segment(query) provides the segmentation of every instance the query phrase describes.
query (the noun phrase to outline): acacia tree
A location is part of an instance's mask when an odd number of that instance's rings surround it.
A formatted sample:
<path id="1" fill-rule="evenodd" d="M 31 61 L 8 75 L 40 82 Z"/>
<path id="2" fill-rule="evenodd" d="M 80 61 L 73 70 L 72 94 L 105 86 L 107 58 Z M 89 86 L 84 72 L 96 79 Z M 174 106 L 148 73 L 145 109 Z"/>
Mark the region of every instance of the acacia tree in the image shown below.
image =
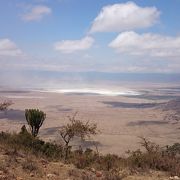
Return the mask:
<path id="1" fill-rule="evenodd" d="M 69 144 L 73 139 L 75 137 L 80 137 L 81 139 L 85 139 L 86 137 L 90 137 L 92 135 L 96 135 L 98 131 L 97 130 L 97 125 L 95 124 L 90 124 L 89 121 L 85 122 L 85 123 L 80 120 L 79 120 L 75 118 L 77 113 L 75 113 L 75 115 L 71 117 L 69 115 L 68 117 L 69 123 L 66 125 L 61 127 L 59 131 L 61 137 L 65 144 L 65 157 L 67 160 L 68 153 L 70 148 Z"/>
<path id="2" fill-rule="evenodd" d="M 31 131 L 32 136 L 36 137 L 38 135 L 40 127 L 41 127 L 46 117 L 46 114 L 42 111 L 41 111 L 38 109 L 26 109 L 25 111 L 25 115 L 26 119 Z"/>

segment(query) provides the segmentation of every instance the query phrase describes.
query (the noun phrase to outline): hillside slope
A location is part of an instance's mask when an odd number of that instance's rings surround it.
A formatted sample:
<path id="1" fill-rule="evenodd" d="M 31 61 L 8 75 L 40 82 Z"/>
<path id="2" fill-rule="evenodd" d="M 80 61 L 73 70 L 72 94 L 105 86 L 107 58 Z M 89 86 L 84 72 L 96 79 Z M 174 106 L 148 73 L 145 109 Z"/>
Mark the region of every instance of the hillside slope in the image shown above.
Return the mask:
<path id="1" fill-rule="evenodd" d="M 24 152 L 20 150 L 18 152 L 11 149 L 9 149 L 5 146 L 1 144 L 0 149 L 0 179 L 13 180 L 42 180 L 46 179 L 61 180 L 94 180 L 98 179 L 103 180 L 109 179 L 110 180 L 122 179 L 127 180 L 145 180 L 143 179 L 150 180 L 157 180 L 155 179 L 163 180 L 170 179 L 165 174 L 165 173 L 160 172 L 152 171 L 148 173 L 143 173 L 141 176 L 138 172 L 137 175 L 128 175 L 127 176 L 128 172 L 122 171 L 122 178 L 117 177 L 108 175 L 104 172 L 97 171 L 94 169 L 89 169 L 81 170 L 76 168 L 72 165 L 68 165 L 61 162 L 57 162 L 49 161 L 48 160 L 41 157 L 37 157 L 32 154 L 29 152 Z"/>

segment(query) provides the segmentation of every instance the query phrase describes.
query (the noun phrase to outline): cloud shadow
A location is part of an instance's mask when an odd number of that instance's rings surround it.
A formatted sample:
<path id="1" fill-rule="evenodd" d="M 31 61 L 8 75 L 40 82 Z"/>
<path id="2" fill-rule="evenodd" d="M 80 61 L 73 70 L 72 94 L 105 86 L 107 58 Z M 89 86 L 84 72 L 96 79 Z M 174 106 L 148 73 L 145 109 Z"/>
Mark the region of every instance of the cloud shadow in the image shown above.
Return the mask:
<path id="1" fill-rule="evenodd" d="M 8 112 L 0 111 L 0 121 L 2 119 L 6 119 L 12 121 L 25 121 L 25 115 L 23 114 L 25 114 L 24 110 L 10 109 L 11 110 L 6 111 Z"/>
<path id="2" fill-rule="evenodd" d="M 101 103 L 109 105 L 113 108 L 152 108 L 160 105 L 164 103 L 129 103 L 114 101 L 101 101 Z"/>

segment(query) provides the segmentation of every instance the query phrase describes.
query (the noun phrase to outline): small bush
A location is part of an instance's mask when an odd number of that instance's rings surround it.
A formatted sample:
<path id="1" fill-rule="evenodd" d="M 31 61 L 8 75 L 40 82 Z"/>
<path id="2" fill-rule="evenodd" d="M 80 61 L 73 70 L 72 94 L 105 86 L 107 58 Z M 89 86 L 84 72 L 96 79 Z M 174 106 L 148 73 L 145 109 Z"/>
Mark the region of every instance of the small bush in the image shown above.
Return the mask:
<path id="1" fill-rule="evenodd" d="M 143 147 L 145 147 L 146 152 L 143 152 L 140 150 L 133 151 L 129 152 L 128 162 L 128 166 L 134 169 L 148 170 L 151 169 L 170 172 L 170 174 L 175 176 L 175 175 L 179 176 L 180 174 L 180 157 L 175 153 L 173 152 L 177 152 L 179 150 L 178 148 L 179 146 L 177 144 L 165 149 L 161 148 L 157 145 L 143 138 L 141 143 Z"/>
<path id="2" fill-rule="evenodd" d="M 101 158 L 102 160 L 101 159 L 101 164 L 104 169 L 104 170 L 109 171 L 114 168 L 114 169 L 118 168 L 119 157 L 116 155 L 106 154 L 108 155 L 106 155 Z"/>
<path id="3" fill-rule="evenodd" d="M 83 151 L 85 152 L 74 151 L 72 157 L 71 155 L 71 159 L 69 161 L 73 163 L 78 168 L 83 169 L 87 167 L 93 167 L 93 164 L 94 166 L 97 162 L 98 158 L 98 154 L 93 151 L 89 149 L 87 150 Z"/>
<path id="4" fill-rule="evenodd" d="M 165 150 L 169 153 L 175 155 L 173 156 L 180 155 L 180 143 L 175 143 L 175 144 L 171 146 L 167 146 L 167 150 Z"/>
<path id="5" fill-rule="evenodd" d="M 33 152 L 33 154 L 38 155 L 46 156 L 47 158 L 54 159 L 61 159 L 63 155 L 63 149 L 62 147 L 58 145 L 53 143 L 45 142 L 37 138 L 35 138 L 30 134 L 22 128 L 21 132 L 19 134 L 15 134 L 3 133 L 5 132 L 0 133 L 0 141 L 8 146 L 10 146 L 10 148 L 7 148 L 8 152 L 14 154 L 20 149 Z"/>

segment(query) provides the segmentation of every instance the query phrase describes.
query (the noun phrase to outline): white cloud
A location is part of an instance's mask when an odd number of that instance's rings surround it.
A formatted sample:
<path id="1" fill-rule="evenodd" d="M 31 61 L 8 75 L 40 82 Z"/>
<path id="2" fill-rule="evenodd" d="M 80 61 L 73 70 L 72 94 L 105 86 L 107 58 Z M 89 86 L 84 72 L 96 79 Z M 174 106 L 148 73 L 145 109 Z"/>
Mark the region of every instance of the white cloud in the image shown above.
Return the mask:
<path id="1" fill-rule="evenodd" d="M 138 34 L 132 31 L 128 32 L 124 32 L 118 35 L 118 37 L 112 41 L 109 45 L 111 47 L 117 50 L 118 52 L 133 55 L 147 55 L 153 57 L 180 57 L 180 36 L 174 37 L 169 36 L 165 36 L 157 34 L 148 33 L 142 34 Z"/>
<path id="2" fill-rule="evenodd" d="M 32 7 L 29 12 L 25 13 L 22 17 L 23 20 L 28 21 L 36 21 L 40 20 L 46 15 L 52 14 L 51 13 L 51 9 L 48 7 L 44 5 L 38 5 L 33 7 Z"/>
<path id="3" fill-rule="evenodd" d="M 133 2 L 129 2 L 125 3 L 122 3 L 118 4 L 110 5 L 103 7 L 101 11 L 98 16 L 97 16 L 93 22 L 90 32 L 118 32 L 123 31 L 149 27 L 156 23 L 159 17 L 160 13 L 155 7 L 141 7 L 137 5 Z"/>
<path id="4" fill-rule="evenodd" d="M 79 51 L 88 49 L 93 45 L 94 41 L 95 40 L 91 37 L 88 36 L 84 38 L 79 40 L 65 40 L 55 43 L 54 48 L 55 46 L 55 50 L 57 50 L 63 53 L 72 53 L 76 51 Z"/>
<path id="5" fill-rule="evenodd" d="M 6 56 L 18 56 L 23 55 L 23 52 L 19 49 L 15 43 L 8 39 L 0 39 L 0 55 L 3 56 L 1 55 Z"/>

